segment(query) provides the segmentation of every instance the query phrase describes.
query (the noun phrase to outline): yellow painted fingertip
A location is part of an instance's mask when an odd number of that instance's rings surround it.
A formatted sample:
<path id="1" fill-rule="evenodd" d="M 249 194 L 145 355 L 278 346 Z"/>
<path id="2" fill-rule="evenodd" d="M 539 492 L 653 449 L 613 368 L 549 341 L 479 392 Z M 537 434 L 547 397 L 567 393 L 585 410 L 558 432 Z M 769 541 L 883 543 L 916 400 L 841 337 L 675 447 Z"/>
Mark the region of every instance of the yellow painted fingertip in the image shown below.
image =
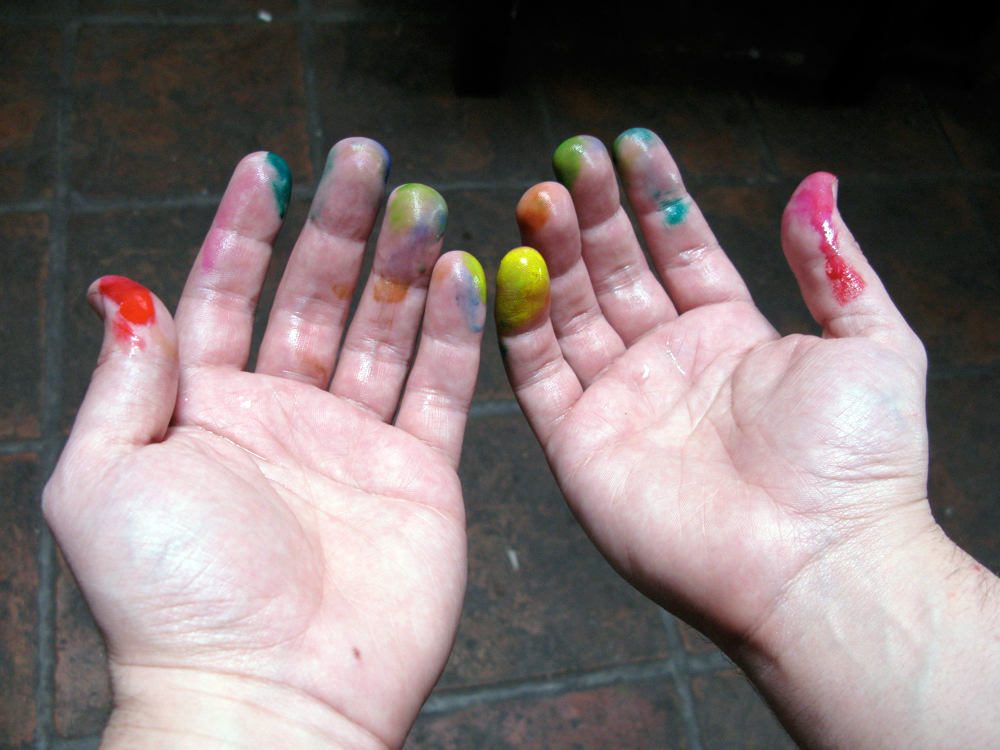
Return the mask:
<path id="1" fill-rule="evenodd" d="M 544 259 L 537 251 L 529 247 L 519 247 L 507 253 L 501 262 L 498 270 L 495 315 L 498 328 L 503 332 L 513 332 L 524 328 L 536 322 L 548 313 L 550 294 L 549 274 Z"/>

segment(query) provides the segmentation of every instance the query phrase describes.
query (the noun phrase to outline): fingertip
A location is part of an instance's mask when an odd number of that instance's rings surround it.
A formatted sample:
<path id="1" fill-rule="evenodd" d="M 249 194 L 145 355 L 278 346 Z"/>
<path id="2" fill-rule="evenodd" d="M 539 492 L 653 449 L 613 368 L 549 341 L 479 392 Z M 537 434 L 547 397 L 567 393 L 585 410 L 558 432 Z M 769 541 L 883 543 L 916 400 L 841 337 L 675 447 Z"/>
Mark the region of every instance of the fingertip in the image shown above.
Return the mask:
<path id="1" fill-rule="evenodd" d="M 287 211 L 291 196 L 292 184 L 292 173 L 286 161 L 276 153 L 266 152 L 265 160 L 272 172 L 270 180 L 273 194 L 275 199 L 276 207 L 279 217 L 283 219 Z"/>
<path id="2" fill-rule="evenodd" d="M 518 202 L 515 212 L 516 217 L 522 236 L 534 235 L 543 229 L 548 222 L 557 217 L 560 212 L 559 206 L 561 197 L 567 192 L 565 187 L 558 182 L 547 181 L 533 186 L 524 193 Z"/>
<path id="3" fill-rule="evenodd" d="M 568 190 L 572 191 L 581 172 L 589 164 L 593 164 L 597 156 L 606 153 L 606 149 L 599 139 L 588 135 L 582 135 L 569 138 L 559 145 L 553 155 L 552 166 L 557 178 Z"/>
<path id="4" fill-rule="evenodd" d="M 541 254 L 529 247 L 519 247 L 508 252 L 501 261 L 497 276 L 497 288 L 495 304 L 495 320 L 500 333 L 508 335 L 535 328 L 548 317 L 550 298 L 550 281 L 547 266 Z"/>
<path id="5" fill-rule="evenodd" d="M 388 178 L 391 165 L 391 158 L 387 149 L 375 140 L 369 138 L 356 136 L 342 139 L 333 146 L 328 153 L 324 169 L 324 176 L 332 171 L 337 164 L 349 160 L 353 168 L 363 172 L 374 171 L 381 175 L 383 185 Z"/>
<path id="6" fill-rule="evenodd" d="M 477 333 L 482 331 L 485 323 L 486 313 L 487 287 L 484 270 L 477 258 L 468 252 L 457 250 L 442 255 L 435 266 L 432 277 L 430 295 L 432 304 L 439 294 L 443 294 L 454 302 L 454 309 L 467 330 Z"/>

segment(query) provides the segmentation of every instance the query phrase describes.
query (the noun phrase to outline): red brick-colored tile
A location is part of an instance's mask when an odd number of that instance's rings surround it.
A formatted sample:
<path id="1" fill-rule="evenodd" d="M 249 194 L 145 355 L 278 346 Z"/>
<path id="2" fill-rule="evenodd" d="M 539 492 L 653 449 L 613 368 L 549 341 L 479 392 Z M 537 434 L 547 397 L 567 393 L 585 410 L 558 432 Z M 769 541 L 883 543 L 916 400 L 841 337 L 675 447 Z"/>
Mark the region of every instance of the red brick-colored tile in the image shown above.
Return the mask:
<path id="1" fill-rule="evenodd" d="M 54 188 L 54 170 L 56 98 L 61 41 L 58 29 L 14 26 L 0 26 L 0 58 L 3 62 L 4 73 L 0 78 L 0 201 L 29 200 L 51 196 Z"/>
<path id="2" fill-rule="evenodd" d="M 239 158 L 255 150 L 269 150 L 284 156 L 297 180 L 309 183 L 312 177 L 306 132 L 303 78 L 296 26 L 283 24 L 222 26 L 84 26 L 78 43 L 76 69 L 75 121 L 71 142 L 72 171 L 75 189 L 88 196 L 113 197 L 221 192 Z"/>
<path id="3" fill-rule="evenodd" d="M 24 454 L 0 456 L 0 599 L 3 603 L 0 613 L 0 705 L 0 747 L 16 747 L 30 743 L 35 735 L 36 628 L 37 610 L 36 604 L 39 579 L 36 561 L 39 531 L 42 523 L 39 508 L 39 469 L 37 456 Z"/>
<path id="4" fill-rule="evenodd" d="M 510 699 L 444 714 L 420 717 L 405 745 L 406 750 L 463 750 L 468 747 L 483 750 L 546 750 L 550 748 L 643 750 L 647 748 L 682 749 L 688 746 L 676 695 L 665 681 L 644 682 L 570 692 L 559 695 Z"/>
<path id="5" fill-rule="evenodd" d="M 966 90 L 952 87 L 936 86 L 929 87 L 928 94 L 937 115 L 964 168 L 975 173 L 996 173 L 1000 168 L 1000 122 L 996 116 L 1000 103 L 1000 85 L 994 84 Z"/>
<path id="6" fill-rule="evenodd" d="M 103 641 L 71 573 L 61 557 L 56 594 L 56 623 L 55 726 L 61 736 L 70 738 L 95 734 L 102 730 L 111 708 L 111 693 Z"/>
<path id="7" fill-rule="evenodd" d="M 49 238 L 47 217 L 43 214 L 14 214 L 0 217 L 0 245 L 4 250 L 0 255 L 0 338 L 4 343 L 4 378 L 0 403 L 0 439 L 29 439 L 40 437 L 42 371 L 41 352 L 44 339 L 43 317 Z"/>
<path id="8" fill-rule="evenodd" d="M 696 676 L 691 681 L 700 731 L 702 747 L 706 750 L 733 750 L 737 748 L 748 750 L 778 750 L 782 748 L 793 750 L 797 747 L 774 717 L 766 705 L 743 675 L 735 670 Z"/>
<path id="9" fill-rule="evenodd" d="M 460 473 L 465 493 L 469 539 L 469 579 L 464 612 L 454 650 L 441 682 L 442 687 L 477 685 L 647 660 L 667 654 L 666 638 L 658 609 L 623 581 L 595 550 L 567 509 L 540 450 L 523 417 L 514 415 L 470 419 Z"/>

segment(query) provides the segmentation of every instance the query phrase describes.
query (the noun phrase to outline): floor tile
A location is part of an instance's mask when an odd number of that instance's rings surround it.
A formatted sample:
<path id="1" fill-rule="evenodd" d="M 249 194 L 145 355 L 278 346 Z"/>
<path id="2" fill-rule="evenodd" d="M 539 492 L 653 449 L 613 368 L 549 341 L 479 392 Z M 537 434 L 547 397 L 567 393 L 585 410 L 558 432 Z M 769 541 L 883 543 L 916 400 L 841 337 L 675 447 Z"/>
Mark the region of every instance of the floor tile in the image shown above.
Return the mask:
<path id="1" fill-rule="evenodd" d="M 782 172 L 797 179 L 815 171 L 828 171 L 843 177 L 850 175 L 910 175 L 951 172 L 958 164 L 921 92 L 909 82 L 887 78 L 873 92 L 871 100 L 863 105 L 848 106 L 814 103 L 768 94 L 756 95 L 754 101 L 762 121 L 765 137 Z"/>
<path id="2" fill-rule="evenodd" d="M 676 695 L 664 681 L 618 685 L 564 693 L 560 695 L 518 698 L 468 708 L 445 714 L 420 717 L 404 747 L 408 750 L 464 750 L 469 747 L 484 750 L 571 748 L 575 750 L 646 750 L 650 748 L 678 750 L 689 747 Z"/>
<path id="3" fill-rule="evenodd" d="M 443 184 L 490 181 L 530 180 L 532 159 L 547 158 L 548 147 L 540 126 L 542 116 L 537 101 L 527 89 L 513 89 L 501 97 L 457 97 L 452 80 L 452 39 L 448 23 L 411 23 L 404 29 L 402 23 L 382 22 L 318 26 L 316 35 L 317 89 L 323 93 L 318 104 L 325 135 L 331 142 L 354 134 L 374 138 L 389 150 L 393 160 L 389 186 L 418 181 L 439 187 Z"/>
<path id="4" fill-rule="evenodd" d="M 36 561 L 39 534 L 42 522 L 39 508 L 40 482 L 38 459 L 33 454 L 0 455 L 0 599 L 3 603 L 0 613 L 0 696 L 0 748 L 17 747 L 32 741 L 35 731 L 36 632 L 38 573 Z"/>
<path id="5" fill-rule="evenodd" d="M 0 439 L 28 439 L 40 437 L 41 403 L 43 381 L 42 352 L 45 339 L 43 313 L 44 307 L 49 237 L 47 216 L 43 214 L 12 214 L 0 217 L 0 299 L 0 341 L 4 342 L 3 382 L 0 386 Z"/>
<path id="6" fill-rule="evenodd" d="M 56 729 L 60 736 L 70 738 L 101 733 L 111 708 L 111 693 L 104 644 L 82 595 L 64 560 L 60 555 L 56 592 L 56 657 L 54 717 Z"/>
<path id="7" fill-rule="evenodd" d="M 947 182 L 931 182 L 897 186 L 861 183 L 846 179 L 841 181 L 839 200 L 843 215 L 866 255 L 909 324 L 923 340 L 931 365 L 986 364 L 1000 360 L 1000 251 L 991 242 L 964 187 Z"/>
<path id="8" fill-rule="evenodd" d="M 953 87 L 935 86 L 927 87 L 928 96 L 941 123 L 964 168 L 973 173 L 1000 172 L 1000 122 L 996 116 L 1000 108 L 1000 84 L 975 88 L 963 89 Z"/>
<path id="9" fill-rule="evenodd" d="M 520 415 L 475 418 L 470 420 L 460 472 L 466 500 L 469 541 L 469 579 L 464 612 L 453 653 L 441 682 L 442 687 L 478 685 L 646 660 L 667 654 L 665 634 L 657 608 L 622 580 L 593 547 L 567 509 L 533 435 Z"/>
<path id="10" fill-rule="evenodd" d="M 1000 575 L 1000 506 L 996 501 L 996 489 L 1000 484 L 1000 453 L 996 450 L 1000 437 L 1000 378 L 994 370 L 991 374 L 930 381 L 928 392 L 928 418 L 930 430 L 930 464 L 929 495 L 936 517 L 952 539 L 994 572 Z"/>
<path id="11" fill-rule="evenodd" d="M 61 35 L 56 27 L 0 26 L 0 58 L 3 62 L 4 74 L 0 78 L 0 202 L 33 200 L 52 196 L 54 189 L 54 160 L 56 133 L 56 94 L 58 90 Z"/>
<path id="12" fill-rule="evenodd" d="M 751 685 L 741 673 L 734 670 L 719 673 L 695 676 L 691 681 L 699 727 L 702 747 L 706 750 L 778 750 L 782 748 L 794 750 L 797 746 L 788 736 Z"/>
<path id="13" fill-rule="evenodd" d="M 261 25 L 151 26 L 86 26 L 81 30 L 76 59 L 75 125 L 71 145 L 73 187 L 88 197 L 131 197 L 221 192 L 240 157 L 262 148 L 280 154 L 288 163 L 296 180 L 308 185 L 312 179 L 305 122 L 304 88 L 296 26 L 283 24 Z"/>

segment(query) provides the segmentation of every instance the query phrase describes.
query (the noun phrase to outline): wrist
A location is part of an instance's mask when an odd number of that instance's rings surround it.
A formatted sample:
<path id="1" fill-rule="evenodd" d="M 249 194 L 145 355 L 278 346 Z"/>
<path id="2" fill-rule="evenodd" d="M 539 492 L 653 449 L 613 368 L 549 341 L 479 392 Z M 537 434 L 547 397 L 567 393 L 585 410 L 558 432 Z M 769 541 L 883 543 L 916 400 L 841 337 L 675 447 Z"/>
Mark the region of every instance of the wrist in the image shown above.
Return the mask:
<path id="1" fill-rule="evenodd" d="M 386 746 L 373 735 L 318 699 L 282 685 L 258 679 L 182 668 L 121 666 L 112 665 L 115 704 L 101 743 L 102 750 L 157 748 L 211 750 L 215 748 L 236 749 L 288 747 L 357 750 L 385 750 Z"/>
<path id="2" fill-rule="evenodd" d="M 1000 733 L 1000 711 L 994 704 L 1000 680 L 1000 581 L 954 544 L 929 517 L 925 524 L 900 524 L 859 536 L 816 560 L 789 585 L 763 625 L 734 655 L 795 737 L 806 747 L 990 747 Z M 955 725 L 973 714 L 983 723 Z"/>

